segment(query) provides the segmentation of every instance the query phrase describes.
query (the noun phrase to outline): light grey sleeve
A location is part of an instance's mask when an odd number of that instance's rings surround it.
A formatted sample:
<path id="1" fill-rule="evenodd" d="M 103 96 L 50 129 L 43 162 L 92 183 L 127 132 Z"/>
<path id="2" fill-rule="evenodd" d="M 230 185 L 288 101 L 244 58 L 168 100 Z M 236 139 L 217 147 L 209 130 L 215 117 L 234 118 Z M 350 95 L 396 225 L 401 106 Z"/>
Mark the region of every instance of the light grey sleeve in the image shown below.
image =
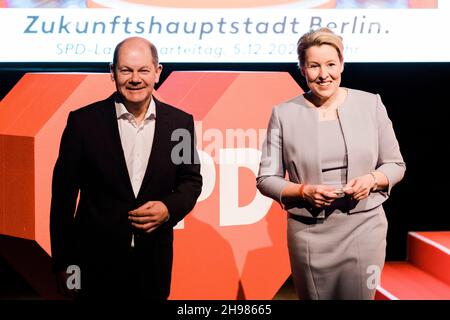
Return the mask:
<path id="1" fill-rule="evenodd" d="M 267 136 L 262 148 L 262 152 L 258 176 L 257 179 L 257 188 L 262 194 L 271 198 L 279 202 L 283 206 L 281 199 L 281 194 L 283 190 L 289 182 L 285 178 L 285 171 L 283 160 L 283 148 L 282 125 L 277 114 L 277 108 L 273 108 L 267 131 Z"/>
<path id="2" fill-rule="evenodd" d="M 385 106 L 383 104 L 379 95 L 377 95 L 377 111 L 376 111 L 378 127 L 379 150 L 376 171 L 379 171 L 385 174 L 389 182 L 387 193 L 390 194 L 392 187 L 400 181 L 402 180 L 406 169 L 405 163 L 401 154 L 399 144 L 396 138 L 392 123 L 388 116 Z"/>

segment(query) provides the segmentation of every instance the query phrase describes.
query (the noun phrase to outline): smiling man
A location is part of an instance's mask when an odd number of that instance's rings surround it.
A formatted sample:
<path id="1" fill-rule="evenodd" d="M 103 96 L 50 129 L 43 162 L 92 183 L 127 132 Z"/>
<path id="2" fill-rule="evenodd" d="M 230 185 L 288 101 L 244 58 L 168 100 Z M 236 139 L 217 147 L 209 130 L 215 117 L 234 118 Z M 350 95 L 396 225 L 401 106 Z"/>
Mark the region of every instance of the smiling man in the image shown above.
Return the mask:
<path id="1" fill-rule="evenodd" d="M 111 67 L 111 76 L 118 90 L 108 98 L 77 110 L 70 113 L 61 141 L 60 149 L 53 176 L 50 226 L 53 264 L 60 290 L 67 296 L 88 299 L 107 298 L 150 299 L 163 300 L 169 297 L 173 255 L 173 227 L 192 210 L 201 191 L 202 180 L 194 136 L 193 116 L 157 100 L 152 95 L 155 85 L 159 80 L 162 68 L 159 63 L 156 47 L 146 39 L 134 37 L 126 39 L 117 45 Z M 78 270 L 81 285 L 75 285 L 68 270 Z M 175 160 L 172 150 L 181 143 L 185 147 Z M 183 131 L 184 142 L 173 139 L 172 133 Z"/>

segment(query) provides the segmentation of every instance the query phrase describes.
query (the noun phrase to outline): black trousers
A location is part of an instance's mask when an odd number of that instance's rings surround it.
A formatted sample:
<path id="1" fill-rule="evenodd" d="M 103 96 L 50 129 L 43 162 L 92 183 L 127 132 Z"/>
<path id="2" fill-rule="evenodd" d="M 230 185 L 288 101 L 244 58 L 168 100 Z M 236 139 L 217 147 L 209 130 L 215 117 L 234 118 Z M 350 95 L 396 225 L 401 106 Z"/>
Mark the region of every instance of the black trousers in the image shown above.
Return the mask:
<path id="1" fill-rule="evenodd" d="M 123 300 L 127 301 L 138 300 L 143 300 L 162 301 L 168 298 L 170 291 L 172 264 L 172 252 L 161 254 L 164 249 L 156 243 L 153 248 L 129 248 L 124 252 L 118 254 L 98 252 L 95 257 L 90 257 L 81 264 L 81 288 L 78 300 Z M 166 246 L 165 250 L 172 250 L 172 247 L 168 248 Z"/>

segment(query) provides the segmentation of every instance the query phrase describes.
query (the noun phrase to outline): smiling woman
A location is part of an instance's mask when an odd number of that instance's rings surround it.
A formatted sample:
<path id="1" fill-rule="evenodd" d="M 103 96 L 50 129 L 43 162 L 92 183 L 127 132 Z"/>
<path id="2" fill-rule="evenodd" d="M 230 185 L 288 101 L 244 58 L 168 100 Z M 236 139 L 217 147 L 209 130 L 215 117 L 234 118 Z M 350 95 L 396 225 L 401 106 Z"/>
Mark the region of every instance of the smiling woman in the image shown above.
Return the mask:
<path id="1" fill-rule="evenodd" d="M 325 32 L 329 29 L 322 29 L 321 37 L 313 37 L 314 33 L 307 34 L 299 40 L 297 52 L 299 57 L 299 62 L 301 73 L 305 78 L 310 91 L 305 94 L 306 102 L 310 107 L 317 108 L 320 120 L 332 120 L 337 119 L 337 107 L 342 104 L 346 98 L 348 92 L 345 88 L 340 88 L 341 79 L 341 75 L 344 69 L 343 53 L 344 48 L 340 37 L 331 33 Z"/>
<path id="2" fill-rule="evenodd" d="M 388 197 L 393 186 L 403 178 L 405 166 L 392 125 L 379 96 L 371 93 L 340 87 L 341 77 L 344 67 L 342 39 L 326 27 L 304 34 L 298 42 L 298 56 L 301 73 L 305 76 L 309 91 L 275 107 L 269 122 L 267 138 L 263 146 L 257 186 L 261 193 L 278 201 L 289 214 L 288 225 L 288 245 L 293 279 L 300 299 L 373 299 L 384 263 L 386 244 L 387 222 L 382 204 Z M 287 171 L 289 180 L 284 179 Z"/>
<path id="3" fill-rule="evenodd" d="M 336 111 L 338 105 L 342 103 L 348 93 L 345 89 L 339 88 L 341 81 L 341 74 L 343 71 L 343 62 L 335 48 L 329 45 L 323 45 L 321 46 L 315 46 L 308 49 L 305 55 L 305 61 L 301 67 L 301 73 L 305 76 L 310 92 L 307 93 L 307 100 L 312 102 L 313 105 L 318 107 L 320 117 L 329 120 L 335 119 L 337 114 L 331 110 Z"/>

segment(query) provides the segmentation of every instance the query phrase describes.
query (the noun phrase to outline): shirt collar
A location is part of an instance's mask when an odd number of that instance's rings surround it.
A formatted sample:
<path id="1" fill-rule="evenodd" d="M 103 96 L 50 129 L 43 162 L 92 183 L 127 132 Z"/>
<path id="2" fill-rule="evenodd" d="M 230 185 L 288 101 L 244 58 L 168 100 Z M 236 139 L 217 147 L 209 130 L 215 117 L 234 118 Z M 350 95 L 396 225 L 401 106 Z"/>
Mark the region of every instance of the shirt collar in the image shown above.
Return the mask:
<path id="1" fill-rule="evenodd" d="M 117 119 L 124 118 L 128 118 L 133 115 L 128 111 L 123 103 L 119 99 L 115 99 L 115 107 L 117 118 Z M 151 119 L 155 119 L 156 117 L 156 105 L 154 99 L 152 98 L 149 106 L 145 115 L 144 120 Z"/>

